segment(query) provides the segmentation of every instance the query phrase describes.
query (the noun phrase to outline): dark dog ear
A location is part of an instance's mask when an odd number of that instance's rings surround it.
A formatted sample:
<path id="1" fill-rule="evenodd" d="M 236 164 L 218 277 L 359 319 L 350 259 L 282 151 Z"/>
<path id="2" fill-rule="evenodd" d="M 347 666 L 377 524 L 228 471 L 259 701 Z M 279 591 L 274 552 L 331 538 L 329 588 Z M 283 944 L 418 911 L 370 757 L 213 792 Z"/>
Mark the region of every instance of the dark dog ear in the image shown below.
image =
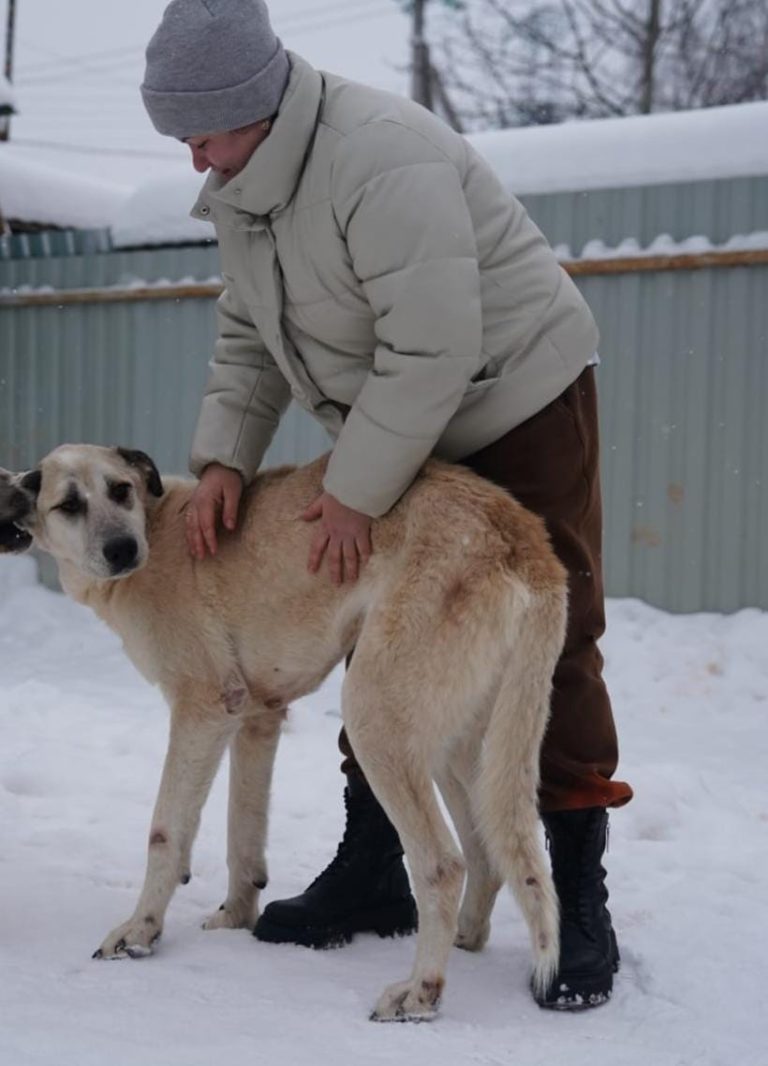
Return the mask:
<path id="1" fill-rule="evenodd" d="M 36 497 L 40 493 L 42 474 L 41 469 L 37 468 L 24 474 L 19 483 L 22 488 Z"/>
<path id="2" fill-rule="evenodd" d="M 148 491 L 154 496 L 161 497 L 164 491 L 160 475 L 152 459 L 144 451 L 127 449 L 119 447 L 115 450 L 127 464 L 137 468 L 143 473 Z"/>

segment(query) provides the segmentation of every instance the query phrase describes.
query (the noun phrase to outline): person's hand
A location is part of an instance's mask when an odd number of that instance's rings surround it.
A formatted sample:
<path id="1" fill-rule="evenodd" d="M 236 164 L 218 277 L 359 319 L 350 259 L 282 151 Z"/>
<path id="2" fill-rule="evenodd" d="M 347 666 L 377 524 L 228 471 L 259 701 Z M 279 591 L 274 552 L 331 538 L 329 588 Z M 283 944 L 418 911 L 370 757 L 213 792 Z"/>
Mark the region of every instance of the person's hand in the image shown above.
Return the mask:
<path id="1" fill-rule="evenodd" d="M 370 532 L 372 519 L 367 515 L 346 506 L 328 493 L 324 492 L 314 500 L 301 516 L 305 521 L 318 521 L 318 526 L 312 538 L 307 569 L 317 573 L 327 552 L 329 570 L 333 584 L 340 585 L 345 580 L 356 581 L 360 568 L 370 557 L 372 550 Z"/>
<path id="2" fill-rule="evenodd" d="M 243 486 L 242 477 L 238 471 L 213 462 L 205 468 L 190 500 L 186 517 L 186 538 L 189 551 L 194 558 L 203 559 L 207 549 L 213 556 L 217 549 L 216 529 L 220 521 L 228 531 L 236 527 L 238 508 Z"/>

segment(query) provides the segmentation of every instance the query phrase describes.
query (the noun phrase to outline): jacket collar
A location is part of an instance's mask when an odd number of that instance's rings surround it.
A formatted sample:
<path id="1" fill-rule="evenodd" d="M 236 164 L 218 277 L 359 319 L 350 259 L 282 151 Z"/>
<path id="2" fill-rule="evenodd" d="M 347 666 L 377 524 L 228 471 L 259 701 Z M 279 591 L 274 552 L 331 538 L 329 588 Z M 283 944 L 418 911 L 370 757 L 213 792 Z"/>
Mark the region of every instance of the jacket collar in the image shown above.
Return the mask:
<path id="1" fill-rule="evenodd" d="M 269 135 L 256 150 L 242 171 L 228 182 L 223 183 L 217 174 L 210 172 L 191 214 L 195 217 L 207 219 L 229 214 L 229 207 L 256 216 L 267 216 L 283 210 L 293 197 L 304 166 L 306 156 L 316 130 L 323 93 L 323 81 L 320 73 L 298 55 L 288 51 L 291 68 L 288 84 Z"/>

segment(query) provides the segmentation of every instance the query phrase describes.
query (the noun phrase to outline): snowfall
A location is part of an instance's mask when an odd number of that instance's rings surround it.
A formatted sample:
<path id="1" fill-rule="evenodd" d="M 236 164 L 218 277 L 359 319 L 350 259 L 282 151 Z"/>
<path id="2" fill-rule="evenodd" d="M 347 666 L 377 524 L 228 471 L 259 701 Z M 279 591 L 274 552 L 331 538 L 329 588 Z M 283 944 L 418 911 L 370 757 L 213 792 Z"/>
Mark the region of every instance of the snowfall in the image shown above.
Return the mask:
<path id="1" fill-rule="evenodd" d="M 165 749 L 168 716 L 162 697 L 133 670 L 116 637 L 86 609 L 37 583 L 33 559 L 2 557 L 0 564 L 0 822 L 3 828 L 0 924 L 0 1063 L 4 1066 L 202 1066 L 217 1062 L 360 1066 L 383 1063 L 593 1066 L 600 1059 L 617 1066 L 759 1066 L 767 1061 L 763 984 L 768 946 L 765 900 L 768 834 L 765 721 L 768 704 L 768 614 L 750 608 L 733 615 L 668 615 L 636 600 L 610 600 L 604 651 L 622 745 L 621 776 L 634 784 L 636 798 L 612 816 L 608 866 L 612 910 L 623 955 L 611 1003 L 577 1016 L 541 1012 L 529 998 L 527 934 L 511 896 L 498 898 L 490 943 L 481 955 L 453 952 L 441 1014 L 427 1025 L 369 1023 L 367 1013 L 385 984 L 408 975 L 414 948 L 413 938 L 390 940 L 364 935 L 342 950 L 326 952 L 258 943 L 246 930 L 204 932 L 200 922 L 222 901 L 225 889 L 226 766 L 215 781 L 193 857 L 193 881 L 176 892 L 157 954 L 142 960 L 93 961 L 90 956 L 107 932 L 131 913 L 142 881 L 148 825 Z M 335 673 L 319 692 L 292 707 L 278 754 L 269 847 L 270 880 L 264 901 L 300 892 L 333 854 L 343 827 L 337 746 L 341 675 Z"/>

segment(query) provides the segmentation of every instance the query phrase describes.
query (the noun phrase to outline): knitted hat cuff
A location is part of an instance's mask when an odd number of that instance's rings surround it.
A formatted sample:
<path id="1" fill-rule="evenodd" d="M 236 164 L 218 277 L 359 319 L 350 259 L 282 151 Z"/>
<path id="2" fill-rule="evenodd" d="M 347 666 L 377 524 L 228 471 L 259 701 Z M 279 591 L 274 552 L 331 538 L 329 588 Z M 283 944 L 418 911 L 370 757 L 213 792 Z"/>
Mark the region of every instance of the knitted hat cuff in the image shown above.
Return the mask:
<path id="1" fill-rule="evenodd" d="M 141 91 L 145 107 L 153 124 L 159 133 L 180 139 L 218 132 L 233 130 L 269 117 L 276 113 L 289 78 L 290 62 L 279 40 L 276 51 L 266 66 L 242 83 L 224 88 L 211 90 L 174 92 L 153 90 L 142 84 Z"/>

